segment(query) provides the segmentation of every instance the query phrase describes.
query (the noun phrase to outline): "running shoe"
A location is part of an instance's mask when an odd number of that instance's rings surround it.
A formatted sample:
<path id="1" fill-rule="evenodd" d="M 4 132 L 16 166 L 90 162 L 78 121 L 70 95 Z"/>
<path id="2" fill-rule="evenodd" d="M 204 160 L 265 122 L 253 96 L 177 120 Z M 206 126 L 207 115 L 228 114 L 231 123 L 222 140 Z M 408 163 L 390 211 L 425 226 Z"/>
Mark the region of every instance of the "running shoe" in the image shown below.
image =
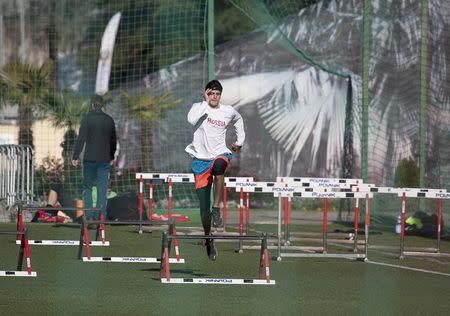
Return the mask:
<path id="1" fill-rule="evenodd" d="M 217 257 L 218 253 L 217 249 L 215 248 L 214 241 L 213 239 L 206 239 L 206 244 L 207 254 L 210 260 L 215 261 Z"/>
<path id="2" fill-rule="evenodd" d="M 220 226 L 222 226 L 222 220 L 220 210 L 220 208 L 216 207 L 212 207 L 212 212 L 211 210 L 213 221 L 213 226 L 216 228 Z"/>

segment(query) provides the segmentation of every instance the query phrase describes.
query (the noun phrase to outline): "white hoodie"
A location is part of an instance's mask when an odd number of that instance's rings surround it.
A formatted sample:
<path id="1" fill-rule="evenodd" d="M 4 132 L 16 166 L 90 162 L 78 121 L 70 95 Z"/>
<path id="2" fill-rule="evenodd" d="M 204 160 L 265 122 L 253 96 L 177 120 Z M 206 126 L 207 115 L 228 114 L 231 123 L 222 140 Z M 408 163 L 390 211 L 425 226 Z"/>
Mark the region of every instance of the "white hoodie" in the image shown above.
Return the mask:
<path id="1" fill-rule="evenodd" d="M 193 104 L 188 114 L 187 119 L 190 124 L 196 126 L 200 119 L 204 119 L 200 126 L 195 130 L 193 140 L 184 150 L 195 158 L 205 160 L 211 160 L 223 153 L 232 153 L 226 146 L 226 131 L 229 124 L 233 124 L 235 128 L 235 132 L 237 137 L 235 144 L 239 146 L 243 145 L 245 138 L 244 126 L 242 116 L 231 106 L 220 104 L 215 108 L 209 106 L 207 101 L 196 103 Z"/>

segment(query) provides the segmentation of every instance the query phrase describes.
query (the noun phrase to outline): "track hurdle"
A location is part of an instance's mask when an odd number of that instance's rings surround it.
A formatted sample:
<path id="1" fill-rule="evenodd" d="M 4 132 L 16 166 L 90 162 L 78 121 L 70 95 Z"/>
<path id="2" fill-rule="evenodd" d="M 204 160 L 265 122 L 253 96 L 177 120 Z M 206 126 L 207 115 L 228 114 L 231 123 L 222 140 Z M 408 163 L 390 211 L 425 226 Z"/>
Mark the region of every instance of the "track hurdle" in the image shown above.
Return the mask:
<path id="1" fill-rule="evenodd" d="M 275 182 L 269 182 L 251 181 L 251 178 L 242 178 L 242 180 L 235 181 L 229 186 L 234 187 L 236 192 L 240 194 L 239 212 L 240 214 L 239 219 L 239 234 L 244 235 L 243 225 L 244 203 L 244 192 L 247 196 L 251 193 L 273 193 L 271 188 L 278 184 Z M 243 240 L 239 240 L 239 245 L 238 252 L 243 253 L 244 248 L 250 249 L 254 249 L 256 247 L 250 246 L 243 247 Z M 246 206 L 247 213 L 249 208 L 248 202 Z M 285 220 L 287 220 L 286 212 L 284 218 Z M 249 224 L 249 220 L 247 220 L 247 228 Z M 248 228 L 245 233 L 248 234 Z M 277 234 L 280 235 L 280 233 Z"/>
<path id="2" fill-rule="evenodd" d="M 103 221 L 85 220 L 83 217 L 83 221 L 80 226 L 80 239 L 78 251 L 78 259 L 82 260 L 85 262 L 103 262 L 107 263 L 111 262 L 122 263 L 160 263 L 160 258 L 152 257 L 143 257 L 121 256 L 109 257 L 105 256 L 101 257 L 95 257 L 91 256 L 91 252 L 89 238 L 89 233 L 87 228 L 89 224 L 95 224 L 126 225 L 134 224 L 135 225 L 145 224 L 152 225 L 165 225 L 165 222 L 149 221 Z M 180 255 L 178 241 L 174 246 L 176 258 L 171 258 L 168 260 L 172 263 L 185 263 L 184 259 Z M 175 222 L 173 219 L 168 222 L 170 232 L 175 233 Z M 86 250 L 86 256 L 82 257 L 83 251 L 83 244 Z"/>
<path id="3" fill-rule="evenodd" d="M 240 211 L 239 233 L 242 237 L 244 235 L 243 226 L 243 222 L 244 206 L 243 202 L 244 198 L 244 193 L 249 194 L 249 193 L 266 192 L 270 192 L 261 188 L 266 188 L 275 185 L 275 182 L 259 182 L 251 181 L 251 178 L 242 178 L 242 180 L 234 182 L 230 187 L 234 187 L 236 192 L 240 193 L 239 213 Z M 244 248 L 251 249 L 256 248 L 252 246 L 244 247 L 242 238 L 239 242 L 239 247 L 237 251 L 240 253 L 243 253 Z M 249 208 L 247 204 L 247 211 Z M 250 223 L 247 221 L 247 225 Z"/>
<path id="4" fill-rule="evenodd" d="M 21 233 L 13 232 L 6 232 L 4 231 L 0 232 L 0 235 L 9 235 L 13 236 L 18 234 L 21 236 L 20 241 L 21 241 L 20 246 L 16 271 L 6 270 L 8 271 L 0 271 L 0 276 L 17 277 L 36 277 L 37 273 L 34 271 L 32 271 L 31 264 L 31 257 L 29 245 L 28 240 L 28 231 L 25 227 Z M 26 271 L 22 271 L 23 262 L 24 254 L 26 259 Z"/>
<path id="5" fill-rule="evenodd" d="M 450 193 L 444 192 L 447 190 L 439 189 L 408 189 L 403 191 L 398 191 L 398 196 L 402 198 L 401 217 L 400 249 L 400 254 L 399 258 L 403 259 L 407 256 L 450 256 L 450 253 L 443 253 L 440 251 L 440 247 L 442 223 L 442 199 L 450 200 Z M 437 199 L 437 224 L 436 222 L 437 231 L 436 236 L 437 240 L 435 248 L 421 248 L 405 249 L 405 230 L 406 208 L 407 197 L 412 198 L 422 198 Z"/>
<path id="6" fill-rule="evenodd" d="M 211 284 L 234 285 L 238 284 L 243 285 L 274 285 L 276 282 L 270 279 L 269 254 L 267 247 L 267 235 L 263 234 L 260 236 L 239 236 L 217 235 L 211 235 L 207 236 L 203 235 L 198 235 L 172 236 L 166 231 L 164 231 L 162 237 L 160 272 L 160 277 L 161 283 L 194 284 Z M 261 240 L 261 245 L 259 269 L 259 279 L 244 279 L 222 278 L 172 278 L 170 274 L 170 261 L 168 260 L 169 256 L 170 243 L 173 238 L 190 239 L 223 239 L 228 240 L 233 239 L 256 240 Z"/>
<path id="7" fill-rule="evenodd" d="M 136 173 L 136 179 L 139 179 L 139 233 L 142 234 L 142 225 L 143 203 L 143 187 L 144 179 L 150 180 L 149 189 L 149 213 L 148 217 L 150 220 L 154 220 L 153 211 L 153 185 L 154 181 L 163 181 L 168 183 L 168 203 L 167 222 L 169 222 L 173 219 L 172 214 L 173 183 L 195 183 L 194 175 L 191 173 Z M 175 238 L 174 243 L 175 250 L 177 254 L 177 260 L 180 261 L 179 254 L 179 242 Z M 176 230 L 174 224 L 172 234 L 176 236 Z"/>
<path id="8" fill-rule="evenodd" d="M 280 178 L 278 180 L 282 179 L 287 182 L 263 182 L 243 183 L 241 188 L 237 188 L 236 191 L 242 190 L 245 192 L 258 192 L 273 193 L 278 191 L 283 192 L 296 189 L 300 192 L 314 192 L 318 193 L 335 192 L 339 192 L 343 193 L 352 191 L 350 187 L 354 184 L 358 183 L 361 179 L 336 179 L 330 178 L 331 181 L 322 181 L 326 178 L 313 178 L 322 180 L 316 184 L 307 182 L 309 178 Z M 289 231 L 291 212 L 291 200 L 293 196 L 288 195 L 279 198 L 279 211 L 277 223 L 278 225 L 277 230 L 278 246 L 290 246 L 290 229 Z M 354 243 L 354 253 L 358 252 L 358 248 L 359 203 L 359 199 L 355 199 L 355 232 L 352 243 Z M 297 250 L 323 252 L 324 247 L 308 246 L 294 246 L 288 248 Z M 282 232 L 281 219 L 284 219 L 284 241 L 281 240 Z M 324 236 L 325 228 L 322 233 L 322 240 L 328 239 L 328 234 Z M 347 240 L 332 240 L 339 243 L 345 242 Z M 326 208 L 328 208 L 328 201 L 323 201 L 327 203 Z M 249 246 L 248 249 L 252 249 L 255 247 Z M 324 184 L 324 187 L 319 187 L 322 183 Z M 280 209 L 284 209 L 283 215 Z M 308 238 L 314 233 L 308 234 Z M 365 202 L 370 204 L 370 201 Z M 294 179 L 297 181 L 292 181 Z"/>
<path id="9" fill-rule="evenodd" d="M 239 234 L 244 235 L 243 225 L 244 203 L 243 204 L 244 197 L 244 193 L 248 195 L 250 193 L 273 193 L 272 188 L 277 186 L 285 186 L 275 182 L 258 182 L 250 181 L 250 179 L 243 178 L 243 180 L 234 182 L 231 186 L 235 188 L 235 191 L 240 194 L 240 202 L 239 211 L 240 209 Z M 238 252 L 243 253 L 244 248 L 249 249 L 254 249 L 254 246 L 248 246 L 244 247 L 243 240 L 240 240 L 239 245 Z M 284 216 L 285 224 L 288 218 L 285 211 Z M 279 228 L 278 236 L 282 235 L 281 234 L 281 230 Z M 280 202 L 284 202 L 284 197 Z M 248 209 L 248 204 L 246 207 L 246 212 Z M 248 230 L 246 230 L 246 234 L 248 234 Z M 247 219 L 247 226 L 249 222 Z M 286 237 L 286 230 L 285 235 Z"/>
<path id="10" fill-rule="evenodd" d="M 326 178 L 304 177 L 277 177 L 276 182 L 289 184 L 289 186 L 301 187 L 307 189 L 317 188 L 316 190 L 322 189 L 323 192 L 327 192 L 332 191 L 339 192 L 352 191 L 352 188 L 358 188 L 363 183 L 363 179 L 339 178 Z M 290 242 L 290 232 L 291 210 L 291 197 L 284 197 L 285 203 L 284 201 L 285 214 L 284 241 L 287 246 Z M 359 219 L 359 199 L 355 199 L 354 218 L 355 247 L 356 248 Z"/>
<path id="11" fill-rule="evenodd" d="M 368 223 L 365 224 L 366 230 L 366 238 L 364 254 L 357 252 L 357 247 L 353 254 L 329 254 L 327 248 L 327 243 L 328 203 L 328 199 L 343 198 L 353 198 L 355 199 L 366 198 L 366 212 L 370 212 L 370 204 L 369 200 L 373 197 L 373 193 L 361 192 L 328 192 L 320 188 L 314 188 L 306 189 L 302 187 L 289 186 L 287 183 L 277 183 L 274 185 L 257 188 L 255 188 L 255 191 L 272 192 L 274 196 L 279 198 L 278 223 L 278 236 L 277 259 L 280 262 L 282 257 L 316 257 L 339 258 L 355 259 L 359 260 L 367 258 Z M 322 225 L 323 245 L 316 253 L 304 253 L 282 252 L 281 245 L 282 245 L 281 236 L 281 220 L 282 222 L 281 210 L 282 206 L 281 201 L 281 197 L 322 198 L 323 200 L 323 221 Z M 366 222 L 369 218 L 366 214 L 365 218 Z"/>
<path id="12" fill-rule="evenodd" d="M 136 178 L 139 182 L 139 215 L 142 219 L 144 195 L 144 184 L 145 180 L 149 180 L 149 198 L 148 202 L 149 206 L 149 218 L 153 219 L 153 198 L 154 182 L 164 182 L 168 183 L 168 210 L 167 215 L 170 220 L 172 216 L 173 183 L 194 183 L 195 179 L 194 174 L 190 173 L 136 173 Z M 227 188 L 234 187 L 236 183 L 253 181 L 253 177 L 225 177 L 224 179 L 225 185 L 224 185 L 222 214 L 223 220 L 223 229 L 225 230 L 227 219 Z M 249 216 L 249 195 L 247 195 L 246 218 L 248 224 Z M 243 225 L 243 217 L 242 213 L 240 221 L 240 226 Z M 140 228 L 140 233 L 142 233 L 142 229 Z"/>
<path id="13" fill-rule="evenodd" d="M 403 259 L 407 256 L 449 256 L 450 254 L 440 252 L 441 227 L 442 221 L 442 199 L 450 199 L 450 195 L 446 189 L 415 188 L 382 187 L 378 187 L 372 184 L 362 184 L 357 188 L 352 186 L 352 191 L 359 190 L 365 192 L 370 192 L 378 194 L 394 194 L 401 198 L 402 203 L 400 215 L 401 226 L 400 237 L 400 251 L 399 258 Z M 437 244 L 436 248 L 424 248 L 412 247 L 405 250 L 405 234 L 406 206 L 406 201 L 407 197 L 418 198 L 430 198 L 438 200 L 437 218 Z"/>
<path id="14" fill-rule="evenodd" d="M 65 212 L 88 211 L 101 211 L 100 209 L 94 208 L 87 209 L 83 208 L 82 201 L 78 202 L 77 200 L 77 208 L 57 208 L 41 207 L 25 205 L 23 206 L 19 204 L 18 210 L 17 223 L 17 230 L 18 234 L 24 229 L 23 216 L 23 210 L 34 211 L 40 210 L 47 211 L 51 211 L 60 210 Z M 54 246 L 79 246 L 79 240 L 30 240 L 27 242 L 31 245 Z M 110 245 L 109 241 L 106 240 L 105 233 L 105 225 L 98 225 L 96 232 L 96 237 L 94 241 L 90 241 L 90 246 L 101 246 L 105 247 Z M 18 239 L 16 239 L 16 244 L 20 244 L 22 242 Z M 99 217 L 103 218 L 103 213 L 101 213 Z"/>
<path id="15" fill-rule="evenodd" d="M 148 218 L 152 220 L 154 219 L 153 208 L 153 198 L 154 182 L 164 181 L 168 183 L 168 210 L 167 215 L 169 220 L 172 219 L 172 209 L 173 187 L 173 183 L 194 183 L 194 175 L 191 173 L 136 173 L 136 178 L 139 182 L 139 217 L 141 222 L 143 214 L 144 186 L 144 180 L 149 180 L 149 211 Z M 142 225 L 139 225 L 139 233 L 142 234 Z"/>
<path id="16" fill-rule="evenodd" d="M 251 186 L 253 182 L 253 177 L 225 177 L 224 180 L 225 186 L 224 184 L 223 205 L 223 225 L 225 231 L 225 226 L 227 214 L 227 204 L 228 188 L 237 188 L 244 187 L 249 185 Z M 245 197 L 246 202 L 244 207 L 244 192 L 240 192 L 239 203 L 239 221 L 238 219 L 239 234 L 242 235 L 244 231 L 244 208 L 245 210 L 245 229 L 247 235 L 249 232 L 249 225 L 250 215 L 249 210 L 250 196 L 249 192 L 246 192 Z M 242 247 L 241 242 L 239 248 L 241 251 Z"/>

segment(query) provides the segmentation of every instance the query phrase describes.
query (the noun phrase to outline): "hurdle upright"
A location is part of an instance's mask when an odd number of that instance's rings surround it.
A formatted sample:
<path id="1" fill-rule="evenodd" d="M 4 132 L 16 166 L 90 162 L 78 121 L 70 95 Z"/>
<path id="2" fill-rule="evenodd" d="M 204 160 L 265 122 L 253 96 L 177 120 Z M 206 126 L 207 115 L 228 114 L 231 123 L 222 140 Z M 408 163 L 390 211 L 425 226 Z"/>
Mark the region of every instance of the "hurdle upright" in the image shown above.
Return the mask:
<path id="1" fill-rule="evenodd" d="M 223 226 L 225 231 L 225 227 L 227 215 L 227 204 L 228 188 L 239 188 L 248 186 L 252 186 L 254 182 L 253 177 L 225 177 L 224 180 L 225 186 L 224 184 L 223 205 Z M 250 199 L 249 192 L 246 192 L 245 200 L 246 202 L 244 207 L 244 193 L 241 189 L 239 192 L 239 217 L 238 222 L 239 230 L 239 234 L 243 235 L 244 229 L 244 208 L 245 210 L 245 231 L 247 235 L 249 232 L 249 216 L 250 218 L 249 209 L 249 204 Z M 241 252 L 242 246 L 241 242 L 239 249 Z"/>
<path id="2" fill-rule="evenodd" d="M 24 228 L 20 233 L 16 232 L 0 231 L 0 235 L 8 235 L 13 236 L 18 234 L 21 236 L 20 241 L 21 241 L 20 246 L 16 271 L 6 270 L 8 271 L 0 271 L 0 276 L 17 277 L 36 277 L 37 273 L 34 271 L 32 271 L 31 262 L 31 255 L 28 240 L 28 229 Z M 25 255 L 26 261 L 26 271 L 22 271 L 23 263 L 23 259 Z"/>

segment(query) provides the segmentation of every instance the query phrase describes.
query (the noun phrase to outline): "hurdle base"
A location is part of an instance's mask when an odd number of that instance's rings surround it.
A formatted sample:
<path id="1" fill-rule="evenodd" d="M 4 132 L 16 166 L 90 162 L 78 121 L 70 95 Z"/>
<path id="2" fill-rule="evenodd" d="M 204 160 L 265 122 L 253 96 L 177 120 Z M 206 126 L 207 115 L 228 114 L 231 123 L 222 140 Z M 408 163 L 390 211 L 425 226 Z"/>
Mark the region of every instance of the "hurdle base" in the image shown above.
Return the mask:
<path id="1" fill-rule="evenodd" d="M 160 258 L 152 257 L 92 257 L 89 259 L 88 257 L 84 257 L 82 258 L 84 262 L 105 262 L 126 263 L 161 263 L 161 259 Z M 178 261 L 176 258 L 169 258 L 169 263 L 185 263 L 185 260 L 180 258 Z"/>
<path id="2" fill-rule="evenodd" d="M 241 279 L 219 278 L 170 278 L 169 280 L 166 278 L 161 278 L 161 283 L 172 284 L 204 284 L 237 285 L 275 285 L 277 281 L 273 280 L 268 280 L 270 281 L 259 279 Z"/>
<path id="3" fill-rule="evenodd" d="M 81 241 L 77 240 L 28 240 L 28 244 L 31 245 L 55 246 L 79 246 Z M 108 241 L 103 242 L 101 241 L 90 241 L 90 246 L 106 246 L 104 247 L 110 246 L 110 242 Z M 16 240 L 16 244 L 20 245 L 21 241 L 20 240 Z"/>
<path id="4" fill-rule="evenodd" d="M 407 252 L 420 252 L 437 253 L 439 250 L 436 248 L 418 247 L 405 247 L 404 251 Z"/>
<path id="5" fill-rule="evenodd" d="M 321 253 L 281 253 L 280 256 L 283 257 L 288 257 L 311 258 L 315 257 L 322 258 L 337 258 L 348 259 L 352 259 L 360 261 L 365 261 L 366 258 L 365 254 L 335 254 L 325 253 L 327 254 Z"/>
<path id="6" fill-rule="evenodd" d="M 32 271 L 30 274 L 26 271 L 0 271 L 0 276 L 13 277 L 37 277 L 37 273 Z"/>
<path id="7" fill-rule="evenodd" d="M 304 239 L 307 238 L 315 238 L 320 239 L 323 235 L 323 233 L 309 232 L 290 232 L 290 235 L 293 236 Z M 354 238 L 354 233 L 336 232 L 327 232 L 327 236 L 330 238 L 338 239 L 342 239 L 353 240 Z"/>
<path id="8" fill-rule="evenodd" d="M 323 251 L 323 247 L 305 246 L 281 246 L 280 248 L 283 250 L 292 250 L 307 251 L 313 253 L 322 253 Z M 245 245 L 244 244 L 243 249 L 250 250 L 260 250 L 260 247 L 255 245 L 256 246 L 249 245 Z M 276 246 L 271 245 L 267 247 L 267 249 L 272 250 L 276 250 L 279 248 Z"/>
<path id="9" fill-rule="evenodd" d="M 369 244 L 368 247 L 369 249 L 392 252 L 397 252 L 399 251 L 399 247 L 397 246 L 379 245 L 373 245 Z"/>
<path id="10" fill-rule="evenodd" d="M 428 256 L 433 257 L 450 257 L 450 253 L 432 252 L 422 251 L 424 252 L 414 251 L 404 251 L 403 254 L 405 256 L 409 256 L 426 257 Z"/>
<path id="11" fill-rule="evenodd" d="M 160 226 L 154 225 L 150 225 L 152 226 L 142 226 L 140 231 L 137 227 L 136 231 L 139 233 L 152 233 L 154 231 L 161 231 L 167 229 L 167 228 L 162 225 Z M 177 229 L 178 231 L 178 228 Z"/>
<path id="12" fill-rule="evenodd" d="M 319 243 L 323 243 L 323 238 L 311 238 L 307 237 L 303 238 L 294 237 L 290 237 L 288 241 L 284 241 L 282 245 L 286 246 L 290 245 L 292 241 L 301 241 L 305 242 L 307 241 L 312 243 L 314 242 Z M 342 244 L 354 244 L 354 240 L 350 239 L 327 238 L 327 241 L 331 243 Z M 357 241 L 358 246 L 359 245 L 364 245 L 365 241 L 362 239 Z"/>

